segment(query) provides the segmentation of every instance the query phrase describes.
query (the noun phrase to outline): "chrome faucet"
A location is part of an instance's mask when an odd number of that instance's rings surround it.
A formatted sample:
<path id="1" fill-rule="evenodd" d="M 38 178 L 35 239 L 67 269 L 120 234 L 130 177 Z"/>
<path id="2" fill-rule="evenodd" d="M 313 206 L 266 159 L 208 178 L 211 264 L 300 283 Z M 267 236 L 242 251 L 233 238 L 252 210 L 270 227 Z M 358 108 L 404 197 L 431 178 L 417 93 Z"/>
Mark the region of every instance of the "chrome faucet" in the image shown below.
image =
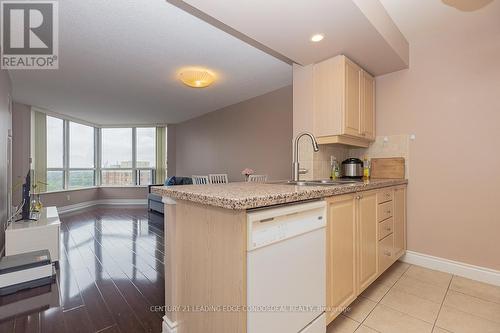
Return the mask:
<path id="1" fill-rule="evenodd" d="M 293 153 L 293 169 L 292 173 L 293 177 L 293 181 L 299 181 L 299 175 L 307 173 L 307 169 L 300 169 L 299 162 L 298 163 L 299 149 L 299 140 L 304 136 L 309 136 L 312 142 L 313 148 L 315 152 L 319 152 L 319 148 L 316 140 L 314 136 L 314 135 L 309 132 L 303 132 L 299 134 L 295 138 L 294 142 Z"/>

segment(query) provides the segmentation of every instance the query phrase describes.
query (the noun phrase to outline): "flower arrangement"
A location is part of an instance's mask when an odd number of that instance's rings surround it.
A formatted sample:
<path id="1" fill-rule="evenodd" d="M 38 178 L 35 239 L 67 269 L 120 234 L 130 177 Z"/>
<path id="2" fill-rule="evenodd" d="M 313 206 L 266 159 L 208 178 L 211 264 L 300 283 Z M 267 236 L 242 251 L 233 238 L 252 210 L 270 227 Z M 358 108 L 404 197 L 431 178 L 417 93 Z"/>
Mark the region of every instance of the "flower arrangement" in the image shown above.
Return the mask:
<path id="1" fill-rule="evenodd" d="M 253 174 L 254 174 L 254 170 L 249 168 L 245 168 L 245 169 L 241 171 L 241 174 L 245 176 L 246 181 L 248 181 L 249 176 Z"/>

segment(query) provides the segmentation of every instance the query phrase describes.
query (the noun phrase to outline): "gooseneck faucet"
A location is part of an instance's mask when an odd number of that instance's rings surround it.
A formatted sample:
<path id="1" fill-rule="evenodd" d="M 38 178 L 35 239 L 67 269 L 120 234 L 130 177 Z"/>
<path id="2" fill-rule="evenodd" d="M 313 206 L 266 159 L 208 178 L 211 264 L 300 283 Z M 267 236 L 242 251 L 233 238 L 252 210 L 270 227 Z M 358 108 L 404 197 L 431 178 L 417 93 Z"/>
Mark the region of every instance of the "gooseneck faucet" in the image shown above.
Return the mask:
<path id="1" fill-rule="evenodd" d="M 308 171 L 300 169 L 300 166 L 298 161 L 299 155 L 299 141 L 303 136 L 307 136 L 311 139 L 314 151 L 314 152 L 318 152 L 319 150 L 318 144 L 314 136 L 314 135 L 309 132 L 303 132 L 299 134 L 295 138 L 294 142 L 293 153 L 293 172 L 292 170 L 293 180 L 295 182 L 299 181 L 299 176 L 301 173 L 305 173 Z"/>

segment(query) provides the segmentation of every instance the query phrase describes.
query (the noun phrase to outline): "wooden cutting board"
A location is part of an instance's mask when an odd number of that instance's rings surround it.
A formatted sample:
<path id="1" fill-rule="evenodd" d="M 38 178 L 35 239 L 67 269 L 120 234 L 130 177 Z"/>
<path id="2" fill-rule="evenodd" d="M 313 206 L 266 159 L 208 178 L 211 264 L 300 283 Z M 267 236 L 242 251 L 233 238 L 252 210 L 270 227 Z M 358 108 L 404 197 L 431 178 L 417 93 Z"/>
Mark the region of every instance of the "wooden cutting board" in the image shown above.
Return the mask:
<path id="1" fill-rule="evenodd" d="M 401 157 L 394 157 L 392 158 L 375 158 L 371 159 L 371 178 L 375 178 L 382 179 L 380 178 L 391 179 L 405 179 L 405 159 Z"/>

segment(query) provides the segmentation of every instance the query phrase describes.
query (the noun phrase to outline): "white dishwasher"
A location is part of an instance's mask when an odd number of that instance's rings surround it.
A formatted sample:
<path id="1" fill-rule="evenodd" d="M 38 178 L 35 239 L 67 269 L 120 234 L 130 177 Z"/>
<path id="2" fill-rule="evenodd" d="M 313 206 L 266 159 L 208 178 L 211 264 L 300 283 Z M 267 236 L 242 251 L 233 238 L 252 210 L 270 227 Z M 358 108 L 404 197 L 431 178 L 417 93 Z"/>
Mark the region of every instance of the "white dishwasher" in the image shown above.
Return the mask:
<path id="1" fill-rule="evenodd" d="M 326 333 L 326 322 L 324 311 L 326 296 L 326 268 L 325 249 L 326 205 L 324 201 L 311 202 L 253 211 L 248 214 L 247 279 L 247 333 Z"/>

